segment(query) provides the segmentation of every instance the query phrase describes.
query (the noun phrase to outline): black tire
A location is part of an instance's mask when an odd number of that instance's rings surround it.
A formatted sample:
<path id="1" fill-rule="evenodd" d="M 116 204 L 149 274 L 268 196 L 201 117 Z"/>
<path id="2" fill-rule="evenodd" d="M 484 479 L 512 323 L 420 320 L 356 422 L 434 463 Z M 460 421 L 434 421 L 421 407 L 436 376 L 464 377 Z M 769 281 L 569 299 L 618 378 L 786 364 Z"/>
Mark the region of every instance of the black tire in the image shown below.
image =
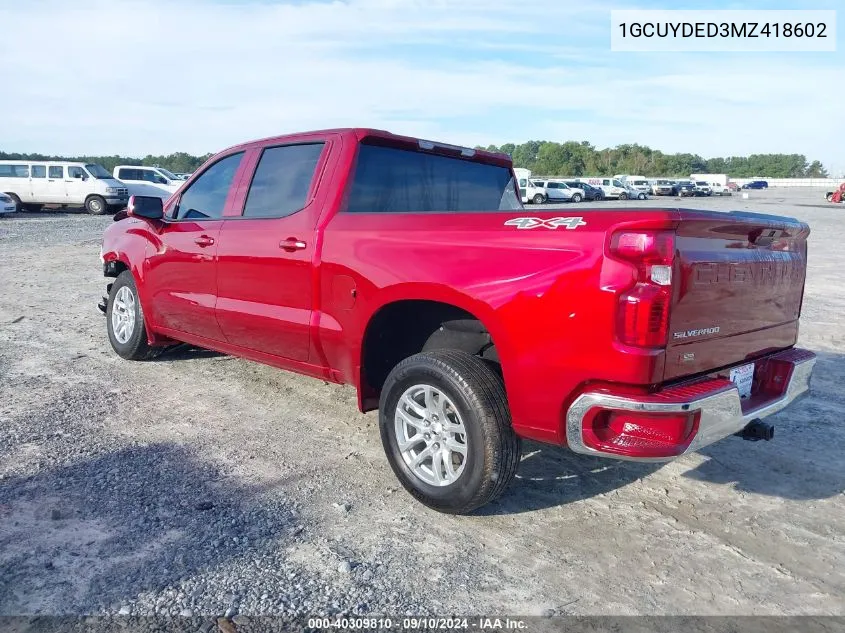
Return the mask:
<path id="1" fill-rule="evenodd" d="M 515 475 L 521 455 L 521 441 L 512 429 L 510 413 L 502 380 L 486 361 L 463 351 L 442 349 L 417 354 L 402 361 L 389 373 L 381 393 L 379 418 L 381 439 L 390 465 L 403 487 L 424 505 L 441 512 L 453 514 L 467 514 L 501 495 Z M 466 460 L 457 481 L 445 486 L 430 485 L 414 474 L 403 458 L 397 442 L 395 423 L 396 410 L 404 391 L 416 385 L 431 385 L 451 399 L 466 428 Z"/>
<path id="2" fill-rule="evenodd" d="M 545 201 L 545 197 L 541 194 L 536 194 L 533 198 L 533 200 L 532 200 L 534 204 L 543 204 Z"/>
<path id="3" fill-rule="evenodd" d="M 91 195 L 85 201 L 85 207 L 87 212 L 92 215 L 105 215 L 108 211 L 108 205 L 103 197 L 96 195 Z"/>
<path id="4" fill-rule="evenodd" d="M 828 202 L 832 202 L 833 197 L 833 193 L 831 192 L 826 194 L 826 199 Z"/>
<path id="5" fill-rule="evenodd" d="M 574 194 L 571 199 L 572 202 L 577 203 L 581 202 L 582 200 L 582 196 L 579 194 Z"/>
<path id="6" fill-rule="evenodd" d="M 132 275 L 130 271 L 125 271 L 120 274 L 112 285 L 108 299 L 106 314 L 106 327 L 109 340 L 114 351 L 121 357 L 127 360 L 149 360 L 160 354 L 163 348 L 153 348 L 148 344 L 143 312 L 138 295 L 137 288 Z M 114 325 L 113 312 L 115 308 L 115 299 L 119 291 L 124 287 L 128 288 L 134 299 L 134 322 L 131 334 L 125 342 L 119 341 L 114 331 Z"/>
<path id="7" fill-rule="evenodd" d="M 628 197 L 627 193 L 622 193 L 619 195 L 619 199 L 622 200 L 627 200 L 628 198 Z"/>

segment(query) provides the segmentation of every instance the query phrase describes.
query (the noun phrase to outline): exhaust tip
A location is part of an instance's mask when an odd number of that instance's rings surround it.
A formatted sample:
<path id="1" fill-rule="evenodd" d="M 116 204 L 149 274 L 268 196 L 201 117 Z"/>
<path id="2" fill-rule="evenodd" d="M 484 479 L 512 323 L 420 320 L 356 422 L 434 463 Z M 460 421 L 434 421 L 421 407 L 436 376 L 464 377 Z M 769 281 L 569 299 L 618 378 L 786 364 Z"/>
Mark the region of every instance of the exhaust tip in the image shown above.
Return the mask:
<path id="1" fill-rule="evenodd" d="M 763 422 L 759 418 L 751 421 L 748 425 L 739 432 L 736 435 L 747 441 L 769 441 L 773 439 L 775 429 L 773 425 Z"/>

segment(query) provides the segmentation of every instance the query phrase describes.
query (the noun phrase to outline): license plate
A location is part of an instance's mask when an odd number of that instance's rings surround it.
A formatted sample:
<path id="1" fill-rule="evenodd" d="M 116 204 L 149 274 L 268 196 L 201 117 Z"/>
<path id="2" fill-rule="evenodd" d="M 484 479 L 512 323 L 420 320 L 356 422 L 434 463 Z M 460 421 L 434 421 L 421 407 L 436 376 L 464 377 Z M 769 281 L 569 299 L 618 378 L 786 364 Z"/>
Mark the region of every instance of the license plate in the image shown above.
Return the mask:
<path id="1" fill-rule="evenodd" d="M 741 398 L 746 398 L 750 396 L 752 387 L 755 366 L 753 363 L 744 365 L 731 369 L 729 378 L 737 387 Z"/>

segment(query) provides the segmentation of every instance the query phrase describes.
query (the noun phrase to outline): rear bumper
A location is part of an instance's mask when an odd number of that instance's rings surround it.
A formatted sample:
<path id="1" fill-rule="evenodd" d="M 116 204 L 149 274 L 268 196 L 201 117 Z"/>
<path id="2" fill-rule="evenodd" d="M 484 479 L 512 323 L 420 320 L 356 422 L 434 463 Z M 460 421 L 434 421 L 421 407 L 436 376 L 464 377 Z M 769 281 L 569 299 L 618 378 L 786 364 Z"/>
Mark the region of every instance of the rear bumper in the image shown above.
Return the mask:
<path id="1" fill-rule="evenodd" d="M 812 352 L 800 349 L 792 349 L 755 360 L 754 386 L 750 398 L 741 399 L 737 387 L 725 377 L 716 375 L 677 385 L 655 393 L 641 396 L 616 395 L 608 390 L 584 393 L 573 402 L 566 415 L 566 434 L 569 447 L 577 453 L 637 461 L 667 461 L 699 449 L 742 430 L 751 422 L 782 410 L 808 391 L 816 357 Z M 685 435 L 666 428 L 668 424 L 676 424 L 688 415 L 689 430 Z M 606 420 L 608 415 L 619 416 L 615 429 L 596 427 L 596 420 Z"/>

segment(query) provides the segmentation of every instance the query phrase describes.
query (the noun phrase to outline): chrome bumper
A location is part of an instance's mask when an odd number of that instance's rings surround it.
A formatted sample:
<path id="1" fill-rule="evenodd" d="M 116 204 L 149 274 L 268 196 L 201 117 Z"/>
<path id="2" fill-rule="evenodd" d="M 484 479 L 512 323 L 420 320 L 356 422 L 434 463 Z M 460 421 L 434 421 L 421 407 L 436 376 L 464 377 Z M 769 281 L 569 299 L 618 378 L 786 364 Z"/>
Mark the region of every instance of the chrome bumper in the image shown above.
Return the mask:
<path id="1" fill-rule="evenodd" d="M 769 357 L 769 360 L 787 360 L 793 363 L 793 370 L 782 396 L 755 409 L 743 412 L 738 389 L 728 382 L 718 389 L 701 396 L 692 395 L 688 398 L 662 402 L 659 397 L 645 401 L 599 393 L 585 393 L 578 397 L 567 412 L 566 423 L 566 434 L 568 445 L 574 452 L 623 460 L 647 462 L 668 462 L 677 457 L 630 457 L 597 450 L 584 444 L 582 433 L 583 420 L 588 411 L 594 408 L 645 411 L 658 413 L 701 412 L 698 432 L 684 454 L 693 452 L 744 429 L 752 421 L 777 413 L 808 392 L 812 373 L 816 360 L 815 354 L 801 350 L 788 350 Z"/>

